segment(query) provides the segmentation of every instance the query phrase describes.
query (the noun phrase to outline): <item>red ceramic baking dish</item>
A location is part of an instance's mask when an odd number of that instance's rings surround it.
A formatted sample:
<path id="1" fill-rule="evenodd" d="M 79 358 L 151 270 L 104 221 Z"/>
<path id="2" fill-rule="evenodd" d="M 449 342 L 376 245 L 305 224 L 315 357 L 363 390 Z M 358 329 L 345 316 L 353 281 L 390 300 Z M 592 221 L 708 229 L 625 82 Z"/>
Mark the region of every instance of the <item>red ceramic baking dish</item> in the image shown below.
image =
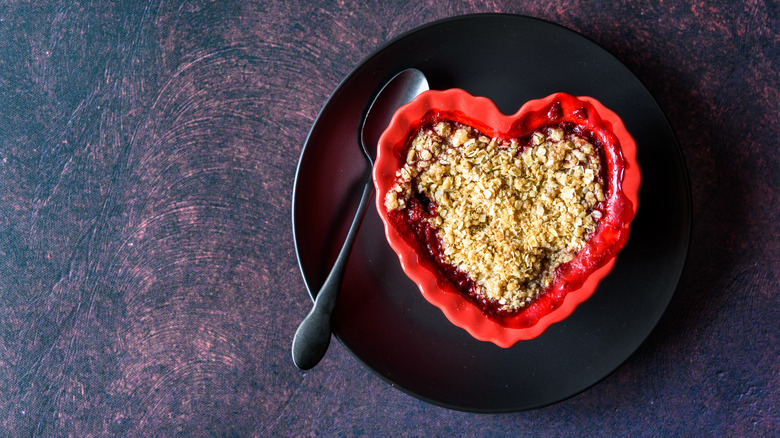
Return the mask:
<path id="1" fill-rule="evenodd" d="M 602 279 L 612 270 L 618 254 L 627 242 L 631 223 L 636 214 L 641 175 L 637 160 L 636 144 L 618 115 L 593 98 L 559 93 L 525 103 L 514 115 L 505 115 L 487 98 L 473 96 L 461 89 L 427 91 L 397 111 L 380 139 L 373 174 L 376 191 L 376 206 L 383 223 L 388 242 L 399 258 L 403 271 L 416 283 L 425 299 L 440 309 L 451 323 L 466 330 L 476 339 L 492 342 L 501 347 L 510 347 L 520 341 L 538 337 L 551 325 L 568 317 L 583 302 L 593 295 Z M 601 172 L 604 189 L 602 202 L 598 204 L 599 220 L 581 248 L 570 261 L 557 265 L 547 286 L 522 308 L 496 311 L 487 300 L 480 300 L 466 293 L 455 277 L 435 263 L 430 243 L 422 242 L 399 223 L 398 215 L 391 214 L 385 201 L 407 159 L 407 153 L 413 138 L 422 128 L 441 120 L 470 127 L 487 137 L 508 141 L 515 139 L 519 155 L 533 133 L 553 128 L 578 133 L 593 143 L 601 159 Z"/>

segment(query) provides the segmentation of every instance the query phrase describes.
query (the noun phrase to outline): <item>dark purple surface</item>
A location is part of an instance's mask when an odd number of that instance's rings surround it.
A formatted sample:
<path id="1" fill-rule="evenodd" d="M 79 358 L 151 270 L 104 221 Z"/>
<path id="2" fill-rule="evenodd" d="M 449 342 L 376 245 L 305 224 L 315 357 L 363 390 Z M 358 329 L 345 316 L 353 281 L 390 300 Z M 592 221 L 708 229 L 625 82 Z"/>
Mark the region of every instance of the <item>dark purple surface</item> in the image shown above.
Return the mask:
<path id="1" fill-rule="evenodd" d="M 450 436 L 465 435 L 779 435 L 779 402 L 778 220 L 778 9 L 775 2 L 665 2 L 655 6 L 624 1 L 610 10 L 600 2 L 456 2 L 443 7 L 438 2 L 318 4 L 282 2 L 66 3 L 9 1 L 0 6 L 0 436 L 172 435 L 177 433 L 221 436 L 316 435 Z M 463 13 L 500 11 L 526 14 L 563 24 L 596 41 L 623 61 L 647 86 L 672 121 L 688 163 L 694 201 L 694 230 L 689 258 L 678 292 L 654 333 L 626 363 L 598 385 L 562 403 L 534 411 L 501 415 L 466 414 L 429 405 L 383 383 L 335 342 L 320 366 L 304 374 L 293 367 L 289 352 L 292 334 L 310 305 L 294 254 L 290 217 L 292 182 L 302 143 L 322 104 L 348 71 L 385 41 L 423 23 Z"/>

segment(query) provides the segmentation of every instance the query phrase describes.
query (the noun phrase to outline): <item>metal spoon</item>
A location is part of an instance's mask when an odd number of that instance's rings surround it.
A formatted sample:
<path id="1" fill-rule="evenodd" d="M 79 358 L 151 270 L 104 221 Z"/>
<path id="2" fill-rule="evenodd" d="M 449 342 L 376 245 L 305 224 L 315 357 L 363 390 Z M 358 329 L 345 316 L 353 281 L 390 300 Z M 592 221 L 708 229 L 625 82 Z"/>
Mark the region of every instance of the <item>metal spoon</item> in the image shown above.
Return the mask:
<path id="1" fill-rule="evenodd" d="M 369 176 L 364 188 L 360 202 L 344 243 L 330 272 L 317 295 L 313 307 L 296 331 L 292 346 L 292 355 L 295 365 L 302 370 L 307 370 L 315 366 L 321 360 L 328 348 L 331 337 L 331 316 L 336 304 L 347 262 L 354 241 L 373 192 L 373 179 Z M 429 88 L 427 80 L 423 73 L 415 69 L 407 69 L 394 76 L 379 92 L 366 113 L 360 125 L 360 141 L 362 150 L 371 168 L 376 155 L 378 139 L 397 109 L 414 99 L 419 94 Z"/>

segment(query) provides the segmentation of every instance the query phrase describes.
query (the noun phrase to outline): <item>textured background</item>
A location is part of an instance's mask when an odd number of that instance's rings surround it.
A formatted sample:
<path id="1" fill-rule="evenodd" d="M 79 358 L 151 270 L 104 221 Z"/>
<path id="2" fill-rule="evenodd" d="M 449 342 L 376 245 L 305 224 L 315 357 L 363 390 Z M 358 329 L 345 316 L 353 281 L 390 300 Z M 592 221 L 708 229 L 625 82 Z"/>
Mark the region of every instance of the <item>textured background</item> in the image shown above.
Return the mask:
<path id="1" fill-rule="evenodd" d="M 778 436 L 780 381 L 778 254 L 778 125 L 778 3 L 763 0 L 675 2 L 569 0 L 553 3 L 546 1 L 434 2 L 169 1 L 71 2 L 5 0 L 0 3 L 0 436 L 124 435 L 321 436 L 713 435 Z M 303 374 L 292 365 L 288 348 L 297 324 L 310 307 L 292 245 L 290 197 L 301 146 L 322 104 L 344 76 L 384 41 L 432 20 L 473 12 L 513 12 L 543 18 L 577 30 L 617 56 L 647 85 L 671 120 L 688 162 L 694 201 L 694 227 L 690 255 L 678 292 L 654 333 L 624 365 L 597 386 L 557 405 L 518 414 L 482 415 L 456 412 L 429 405 L 385 384 L 335 343 L 320 366 Z"/>

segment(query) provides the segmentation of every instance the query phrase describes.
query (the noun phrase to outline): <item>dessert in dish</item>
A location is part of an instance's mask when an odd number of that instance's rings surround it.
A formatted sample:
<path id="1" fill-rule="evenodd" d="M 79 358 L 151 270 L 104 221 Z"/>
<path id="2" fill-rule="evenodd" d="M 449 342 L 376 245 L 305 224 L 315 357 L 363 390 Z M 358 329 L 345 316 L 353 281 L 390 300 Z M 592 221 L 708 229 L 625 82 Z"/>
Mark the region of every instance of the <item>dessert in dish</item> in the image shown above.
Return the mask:
<path id="1" fill-rule="evenodd" d="M 638 203 L 640 177 L 635 144 L 619 117 L 594 99 L 559 93 L 527 103 L 514 115 L 503 115 L 489 99 L 471 96 L 462 90 L 428 91 L 398 111 L 380 140 L 374 172 L 378 210 L 391 246 L 399 256 L 404 271 L 415 281 L 426 299 L 441 309 L 450 321 L 477 337 L 507 347 L 518 341 L 539 336 L 548 326 L 569 316 L 579 304 L 592 295 L 601 279 L 611 270 L 618 252 L 625 246 Z"/>
<path id="2" fill-rule="evenodd" d="M 489 313 L 515 311 L 526 306 L 551 284 L 557 267 L 571 260 L 584 246 L 602 216 L 604 197 L 600 157 L 595 147 L 585 139 L 558 126 L 538 130 L 525 139 L 488 137 L 470 126 L 444 120 L 435 120 L 419 129 L 408 150 L 405 164 L 397 171 L 395 183 L 385 196 L 385 205 L 394 224 L 405 222 L 406 228 L 429 249 L 431 260 L 451 282 Z"/>

